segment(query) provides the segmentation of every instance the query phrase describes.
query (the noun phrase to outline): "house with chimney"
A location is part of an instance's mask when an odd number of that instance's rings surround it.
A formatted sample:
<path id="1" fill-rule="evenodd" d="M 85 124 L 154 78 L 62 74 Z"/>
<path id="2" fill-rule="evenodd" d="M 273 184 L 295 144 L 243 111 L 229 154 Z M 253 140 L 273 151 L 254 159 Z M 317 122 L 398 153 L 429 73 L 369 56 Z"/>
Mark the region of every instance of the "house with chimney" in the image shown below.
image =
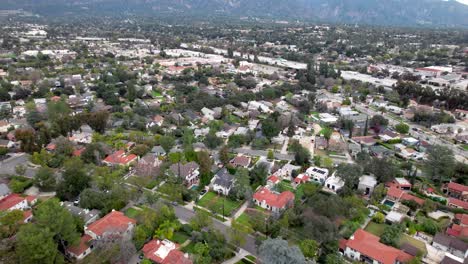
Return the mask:
<path id="1" fill-rule="evenodd" d="M 149 242 L 145 244 L 142 250 L 145 258 L 150 260 L 155 263 L 162 264 L 192 264 L 192 262 L 189 258 L 187 254 L 179 250 L 179 245 L 176 244 L 168 240 L 162 240 L 154 239 Z"/>
<path id="2" fill-rule="evenodd" d="M 171 165 L 169 171 L 174 175 L 181 178 L 184 182 L 184 185 L 188 188 L 198 184 L 199 183 L 199 179 L 200 173 L 198 164 L 192 161 L 185 164 L 181 163 L 181 162 Z"/>
<path id="3" fill-rule="evenodd" d="M 261 187 L 253 194 L 253 201 L 256 205 L 275 213 L 279 213 L 284 210 L 294 205 L 294 201 L 295 197 L 293 193 L 289 191 L 285 191 L 281 193 L 274 192 L 265 187 Z"/>

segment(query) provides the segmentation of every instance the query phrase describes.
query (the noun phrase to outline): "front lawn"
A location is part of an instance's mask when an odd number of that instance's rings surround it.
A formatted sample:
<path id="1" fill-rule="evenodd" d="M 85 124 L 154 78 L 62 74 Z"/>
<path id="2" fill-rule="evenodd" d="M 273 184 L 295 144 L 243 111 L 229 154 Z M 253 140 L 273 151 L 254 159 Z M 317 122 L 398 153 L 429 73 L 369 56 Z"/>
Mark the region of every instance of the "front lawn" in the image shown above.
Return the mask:
<path id="1" fill-rule="evenodd" d="M 125 211 L 125 215 L 128 217 L 133 218 L 131 219 L 136 219 L 140 212 L 140 211 L 132 207 L 130 208 L 129 208 Z"/>
<path id="2" fill-rule="evenodd" d="M 366 231 L 380 237 L 383 234 L 385 226 L 387 225 L 383 224 L 379 224 L 371 221 L 366 227 L 365 230 Z"/>
<path id="3" fill-rule="evenodd" d="M 222 215 L 223 213 L 223 202 L 224 204 L 224 216 L 230 216 L 233 212 L 236 209 L 240 206 L 242 202 L 240 201 L 234 201 L 227 198 L 221 195 L 219 195 L 213 192 L 209 192 L 203 196 L 197 203 L 198 205 L 208 209 L 214 212 Z"/>
<path id="4" fill-rule="evenodd" d="M 427 250 L 425 244 L 425 243 L 410 236 L 406 234 L 403 234 L 400 238 L 398 245 L 400 247 L 405 244 L 409 244 L 417 248 L 418 248 L 422 253 L 423 251 L 425 256 L 427 254 Z"/>
<path id="5" fill-rule="evenodd" d="M 185 233 L 180 231 L 176 231 L 178 232 L 175 232 L 172 238 L 172 241 L 178 244 L 183 244 L 188 238 L 189 240 L 189 236 Z"/>

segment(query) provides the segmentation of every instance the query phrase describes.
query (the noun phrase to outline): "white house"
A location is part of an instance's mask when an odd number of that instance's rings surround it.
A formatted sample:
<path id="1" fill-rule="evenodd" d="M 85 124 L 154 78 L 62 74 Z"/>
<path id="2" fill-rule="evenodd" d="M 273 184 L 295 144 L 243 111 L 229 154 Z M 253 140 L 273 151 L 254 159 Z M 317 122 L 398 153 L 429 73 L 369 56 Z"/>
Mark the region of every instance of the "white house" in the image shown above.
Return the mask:
<path id="1" fill-rule="evenodd" d="M 231 190 L 234 185 L 235 180 L 234 176 L 229 173 L 226 168 L 224 168 L 219 171 L 218 172 L 213 179 L 213 182 L 212 187 L 214 191 L 220 194 L 227 196 Z"/>
<path id="2" fill-rule="evenodd" d="M 358 189 L 359 190 L 364 192 L 364 194 L 368 195 L 372 193 L 374 189 L 377 184 L 377 181 L 375 177 L 370 175 L 364 175 L 359 178 L 359 182 Z"/>
<path id="3" fill-rule="evenodd" d="M 327 179 L 326 180 L 324 185 L 326 189 L 327 189 L 335 193 L 343 187 L 345 183 L 342 179 L 338 177 L 333 174 L 332 176 Z"/>
<path id="4" fill-rule="evenodd" d="M 312 180 L 319 183 L 323 185 L 328 177 L 329 176 L 329 172 L 328 169 L 324 168 L 315 167 L 311 167 L 307 169 L 305 173 L 310 176 L 311 180 Z"/>
<path id="5" fill-rule="evenodd" d="M 298 170 L 302 167 L 298 166 L 296 166 L 289 163 L 287 163 L 280 169 L 274 173 L 274 175 L 285 180 L 292 180 L 291 177 L 292 171 L 297 170 Z"/>

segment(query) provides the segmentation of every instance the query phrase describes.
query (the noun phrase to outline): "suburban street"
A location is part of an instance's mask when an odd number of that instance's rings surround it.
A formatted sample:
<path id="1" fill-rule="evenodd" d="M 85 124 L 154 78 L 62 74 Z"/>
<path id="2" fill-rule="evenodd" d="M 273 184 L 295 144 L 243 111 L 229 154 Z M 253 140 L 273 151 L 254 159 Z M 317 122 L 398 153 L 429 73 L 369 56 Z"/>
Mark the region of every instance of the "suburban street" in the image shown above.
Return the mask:
<path id="1" fill-rule="evenodd" d="M 255 150 L 247 148 L 236 148 L 238 149 L 233 149 L 233 152 L 253 156 L 265 156 L 265 158 L 268 154 L 268 151 L 264 150 Z M 291 161 L 294 160 L 294 155 L 288 154 L 284 154 L 276 152 L 274 152 L 275 158 L 281 160 L 287 160 Z"/>
<path id="2" fill-rule="evenodd" d="M 7 159 L 0 161 L 0 175 L 13 175 L 17 174 L 15 168 L 19 165 L 23 165 L 26 169 L 24 177 L 25 176 L 29 178 L 33 178 L 34 177 L 37 170 L 37 169 L 30 166 L 28 166 L 30 157 L 28 154 L 22 153 L 20 154 L 13 154 L 13 156 Z"/>

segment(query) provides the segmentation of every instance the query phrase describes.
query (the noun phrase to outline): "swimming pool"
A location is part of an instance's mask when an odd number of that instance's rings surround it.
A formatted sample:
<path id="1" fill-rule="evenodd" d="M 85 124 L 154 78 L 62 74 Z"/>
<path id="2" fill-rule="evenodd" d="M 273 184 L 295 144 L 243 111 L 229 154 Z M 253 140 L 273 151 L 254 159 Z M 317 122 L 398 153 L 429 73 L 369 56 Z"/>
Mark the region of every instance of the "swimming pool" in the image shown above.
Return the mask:
<path id="1" fill-rule="evenodd" d="M 385 205 L 389 206 L 390 207 L 394 207 L 392 206 L 396 203 L 390 200 L 386 200 L 382 203 Z"/>

